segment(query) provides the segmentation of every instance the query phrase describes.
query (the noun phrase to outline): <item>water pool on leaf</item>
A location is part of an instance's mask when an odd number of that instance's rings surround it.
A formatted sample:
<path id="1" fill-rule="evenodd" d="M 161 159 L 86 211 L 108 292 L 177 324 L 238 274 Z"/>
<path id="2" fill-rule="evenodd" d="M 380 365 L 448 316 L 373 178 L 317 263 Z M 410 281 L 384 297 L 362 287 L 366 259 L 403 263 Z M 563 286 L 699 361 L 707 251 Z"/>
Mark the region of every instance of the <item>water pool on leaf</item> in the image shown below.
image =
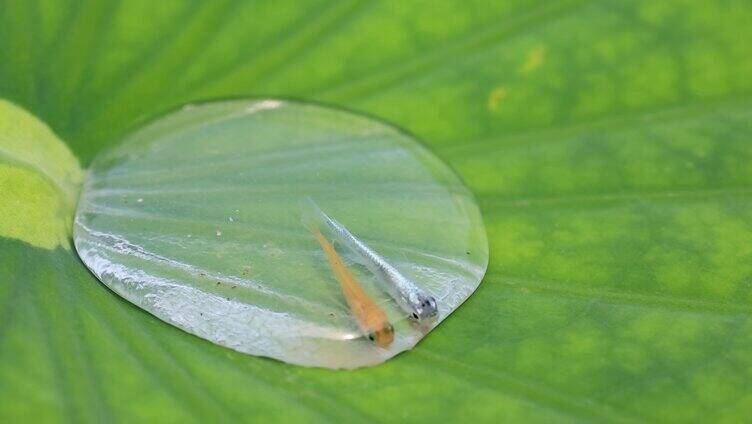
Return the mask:
<path id="1" fill-rule="evenodd" d="M 470 296 L 480 283 L 488 263 L 487 238 L 474 197 L 449 168 L 407 134 L 374 119 L 313 104 L 273 100 L 231 100 L 188 106 L 160 118 L 131 133 L 116 147 L 98 155 L 87 175 L 75 219 L 74 242 L 81 259 L 100 280 L 118 294 L 161 319 L 199 337 L 239 351 L 308 366 L 351 368 L 378 364 L 411 347 Z M 347 249 L 335 244 L 352 272 L 370 296 L 382 307 L 395 327 L 395 341 L 384 350 L 362 336 L 316 240 L 301 222 L 300 201 L 308 197 L 438 300 L 438 318 L 427 327 L 411 322 L 378 281 Z"/>

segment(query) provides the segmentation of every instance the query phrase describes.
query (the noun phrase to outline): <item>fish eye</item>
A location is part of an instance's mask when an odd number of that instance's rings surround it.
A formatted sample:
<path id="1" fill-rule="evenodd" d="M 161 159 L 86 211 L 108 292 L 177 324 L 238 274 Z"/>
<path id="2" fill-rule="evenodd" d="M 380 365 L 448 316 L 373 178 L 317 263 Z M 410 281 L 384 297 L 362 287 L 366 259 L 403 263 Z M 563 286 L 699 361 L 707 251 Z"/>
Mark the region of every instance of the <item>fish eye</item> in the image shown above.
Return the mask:
<path id="1" fill-rule="evenodd" d="M 426 301 L 426 306 L 431 308 L 432 309 L 436 309 L 436 302 L 434 298 L 433 297 L 429 297 Z"/>
<path id="2" fill-rule="evenodd" d="M 369 340 L 374 341 L 375 339 L 374 335 L 373 333 L 369 333 L 367 337 L 368 337 Z"/>
<path id="3" fill-rule="evenodd" d="M 413 318 L 418 319 L 419 319 L 419 315 L 418 317 L 417 313 L 413 312 L 415 313 L 412 313 Z"/>

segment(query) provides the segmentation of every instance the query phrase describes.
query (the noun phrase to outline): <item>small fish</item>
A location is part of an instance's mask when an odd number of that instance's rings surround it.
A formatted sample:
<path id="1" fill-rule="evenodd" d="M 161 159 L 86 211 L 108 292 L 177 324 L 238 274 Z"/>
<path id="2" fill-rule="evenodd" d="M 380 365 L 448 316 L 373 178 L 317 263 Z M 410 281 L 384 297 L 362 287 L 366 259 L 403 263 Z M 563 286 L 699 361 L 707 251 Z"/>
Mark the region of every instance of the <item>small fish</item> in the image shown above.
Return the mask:
<path id="1" fill-rule="evenodd" d="M 382 281 L 386 283 L 389 293 L 404 311 L 411 315 L 415 320 L 422 322 L 433 319 L 437 315 L 438 311 L 436 300 L 395 268 L 376 252 L 351 233 L 341 224 L 323 212 L 309 197 L 303 205 L 304 211 L 304 220 L 311 222 L 321 222 L 332 231 L 337 239 L 350 249 L 353 253 L 359 256 L 367 268 Z"/>
<path id="2" fill-rule="evenodd" d="M 394 329 L 383 310 L 372 300 L 351 274 L 332 245 L 315 226 L 310 226 L 310 230 L 314 234 L 326 255 L 329 263 L 336 278 L 339 282 L 345 298 L 362 331 L 380 347 L 386 348 L 394 341 Z"/>

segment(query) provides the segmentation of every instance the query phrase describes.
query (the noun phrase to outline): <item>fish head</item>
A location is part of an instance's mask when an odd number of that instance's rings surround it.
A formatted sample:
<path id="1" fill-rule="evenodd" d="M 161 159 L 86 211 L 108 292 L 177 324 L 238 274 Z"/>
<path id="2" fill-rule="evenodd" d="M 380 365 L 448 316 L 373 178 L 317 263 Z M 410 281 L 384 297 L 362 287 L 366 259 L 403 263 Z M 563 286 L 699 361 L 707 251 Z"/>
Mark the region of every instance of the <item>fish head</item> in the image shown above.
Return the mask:
<path id="1" fill-rule="evenodd" d="M 368 334 L 368 338 L 376 343 L 380 348 L 386 348 L 391 345 L 394 339 L 394 329 L 391 324 L 387 323 L 387 324 L 373 331 Z"/>
<path id="2" fill-rule="evenodd" d="M 432 319 L 436 317 L 438 313 L 438 310 L 436 301 L 433 296 L 427 295 L 418 295 L 414 307 L 413 318 L 419 321 L 423 321 Z"/>

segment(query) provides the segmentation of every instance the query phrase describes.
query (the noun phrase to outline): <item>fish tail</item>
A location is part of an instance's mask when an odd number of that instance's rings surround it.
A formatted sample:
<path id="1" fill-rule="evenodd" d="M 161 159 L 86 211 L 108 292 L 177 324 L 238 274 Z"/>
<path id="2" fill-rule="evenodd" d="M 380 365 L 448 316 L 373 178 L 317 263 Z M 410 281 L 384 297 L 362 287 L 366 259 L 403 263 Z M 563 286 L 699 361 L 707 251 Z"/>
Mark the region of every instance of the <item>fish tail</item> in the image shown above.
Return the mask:
<path id="1" fill-rule="evenodd" d="M 311 197 L 307 196 L 298 203 L 301 211 L 301 223 L 312 232 L 318 232 L 321 225 L 325 223 L 326 216 L 323 212 Z"/>

